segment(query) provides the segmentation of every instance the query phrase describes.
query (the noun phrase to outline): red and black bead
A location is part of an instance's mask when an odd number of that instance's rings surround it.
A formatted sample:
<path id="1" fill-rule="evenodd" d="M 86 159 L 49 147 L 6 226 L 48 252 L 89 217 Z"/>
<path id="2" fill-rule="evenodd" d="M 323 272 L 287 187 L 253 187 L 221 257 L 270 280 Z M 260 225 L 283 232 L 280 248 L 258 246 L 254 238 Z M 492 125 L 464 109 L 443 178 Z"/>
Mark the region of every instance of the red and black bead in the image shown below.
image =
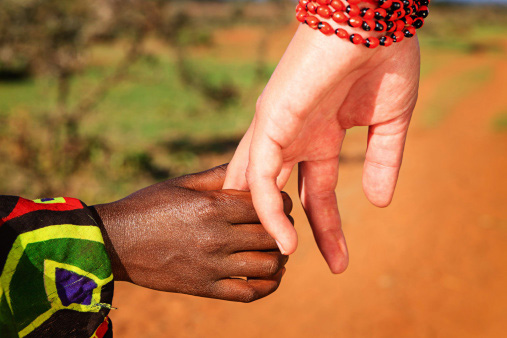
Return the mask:
<path id="1" fill-rule="evenodd" d="M 394 42 L 401 42 L 404 38 L 404 34 L 400 31 L 396 31 L 391 35 L 391 39 L 392 38 Z"/>
<path id="2" fill-rule="evenodd" d="M 382 8 L 377 8 L 379 9 L 375 9 L 375 14 L 374 18 L 378 20 L 383 20 L 387 14 L 386 10 Z"/>
<path id="3" fill-rule="evenodd" d="M 396 11 L 396 15 L 398 19 L 404 18 L 406 15 L 406 11 L 403 9 L 399 9 L 401 10 Z"/>
<path id="4" fill-rule="evenodd" d="M 335 33 L 338 37 L 343 38 L 348 38 L 349 36 L 348 32 L 346 30 L 339 28 L 335 30 Z"/>
<path id="5" fill-rule="evenodd" d="M 351 34 L 349 38 L 351 42 L 357 45 L 357 44 L 361 44 L 365 41 L 364 40 L 361 35 L 357 34 Z"/>
<path id="6" fill-rule="evenodd" d="M 370 20 L 374 18 L 375 16 L 375 11 L 373 9 L 367 8 L 363 8 L 361 11 L 361 16 L 366 20 Z"/>
<path id="7" fill-rule="evenodd" d="M 421 28 L 424 24 L 424 19 L 420 18 L 416 18 L 413 22 L 412 25 L 417 29 Z"/>
<path id="8" fill-rule="evenodd" d="M 394 32 L 396 28 L 396 26 L 393 21 L 390 21 L 386 22 L 386 31 L 389 32 Z"/>
<path id="9" fill-rule="evenodd" d="M 306 5 L 306 7 L 307 11 L 313 14 L 316 14 L 317 6 L 313 3 L 311 2 Z"/>
<path id="10" fill-rule="evenodd" d="M 422 18 L 426 18 L 429 14 L 429 12 L 428 7 L 424 6 L 422 8 L 421 6 L 417 12 L 417 16 Z"/>
<path id="11" fill-rule="evenodd" d="M 326 22 L 320 22 L 317 27 L 322 33 L 326 35 L 330 35 L 334 32 L 331 26 Z"/>
<path id="12" fill-rule="evenodd" d="M 416 33 L 416 29 L 413 27 L 407 27 L 403 32 L 405 36 L 405 37 L 409 38 L 413 37 Z"/>
<path id="13" fill-rule="evenodd" d="M 378 4 L 379 6 L 380 7 L 385 9 L 390 8 L 393 2 L 392 0 L 379 0 Z"/>
<path id="14" fill-rule="evenodd" d="M 365 44 L 365 46 L 372 49 L 378 47 L 379 43 L 379 40 L 377 38 L 373 37 L 368 37 L 370 38 L 367 38 L 364 44 Z"/>
<path id="15" fill-rule="evenodd" d="M 355 17 L 359 15 L 360 11 L 359 7 L 357 5 L 351 4 L 353 5 L 348 5 L 346 8 L 346 13 L 350 15 L 350 17 Z"/>
<path id="16" fill-rule="evenodd" d="M 317 28 L 320 21 L 319 19 L 313 16 L 308 16 L 305 21 L 308 25 L 310 27 L 314 29 L 316 29 Z"/>
<path id="17" fill-rule="evenodd" d="M 386 31 L 387 27 L 387 24 L 383 21 L 376 21 L 374 30 L 378 32 L 381 32 Z"/>
<path id="18" fill-rule="evenodd" d="M 316 0 L 317 3 L 321 5 L 329 5 L 331 1 L 332 0 Z"/>
<path id="19" fill-rule="evenodd" d="M 372 28 L 375 28 L 375 21 L 371 20 L 364 20 L 361 27 L 362 27 L 363 30 L 368 31 L 372 30 Z"/>
<path id="20" fill-rule="evenodd" d="M 348 21 L 348 25 L 355 28 L 362 26 L 364 20 L 359 17 L 351 17 Z"/>
<path id="21" fill-rule="evenodd" d="M 396 0 L 394 0 L 390 8 L 394 11 L 398 10 L 402 8 L 402 3 L 400 1 Z"/>
<path id="22" fill-rule="evenodd" d="M 379 38 L 379 43 L 382 47 L 383 46 L 387 47 L 393 44 L 393 39 L 387 36 L 382 36 L 384 37 Z"/>

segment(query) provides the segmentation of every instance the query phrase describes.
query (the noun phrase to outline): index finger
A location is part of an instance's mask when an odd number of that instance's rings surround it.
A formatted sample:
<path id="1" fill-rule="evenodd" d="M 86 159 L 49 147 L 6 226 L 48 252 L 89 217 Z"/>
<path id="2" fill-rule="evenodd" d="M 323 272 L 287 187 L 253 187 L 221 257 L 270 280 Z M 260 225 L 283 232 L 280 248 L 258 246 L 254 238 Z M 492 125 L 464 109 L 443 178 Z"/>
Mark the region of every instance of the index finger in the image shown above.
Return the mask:
<path id="1" fill-rule="evenodd" d="M 260 220 L 267 232 L 276 240 L 281 252 L 287 255 L 293 253 L 297 246 L 297 234 L 291 223 L 284 212 L 283 201 L 276 180 L 282 169 L 283 158 L 280 146 L 262 134 L 259 139 L 254 138 L 250 152 L 250 161 L 247 172 L 247 180 L 251 191 L 253 204 L 256 210 Z"/>
<path id="2" fill-rule="evenodd" d="M 221 203 L 220 206 L 226 216 L 227 221 L 233 224 L 246 224 L 259 223 L 260 221 L 252 201 L 252 196 L 250 192 L 231 190 L 223 190 L 218 192 Z M 285 215 L 289 215 L 292 209 L 293 205 L 292 201 L 287 193 L 278 191 L 283 203 L 283 212 Z"/>

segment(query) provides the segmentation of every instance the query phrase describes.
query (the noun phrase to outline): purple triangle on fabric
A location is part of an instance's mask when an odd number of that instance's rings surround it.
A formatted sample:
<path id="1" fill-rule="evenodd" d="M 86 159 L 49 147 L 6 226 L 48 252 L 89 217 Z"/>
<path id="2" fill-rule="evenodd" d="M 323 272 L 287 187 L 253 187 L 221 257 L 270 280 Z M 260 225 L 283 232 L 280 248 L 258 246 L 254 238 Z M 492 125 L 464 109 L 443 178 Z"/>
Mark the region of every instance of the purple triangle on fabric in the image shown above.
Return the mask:
<path id="1" fill-rule="evenodd" d="M 55 281 L 58 294 L 63 306 L 67 306 L 74 303 L 85 305 L 89 305 L 91 304 L 93 289 L 97 288 L 97 284 L 90 278 L 79 274 L 75 272 L 60 268 L 56 268 L 55 273 Z"/>

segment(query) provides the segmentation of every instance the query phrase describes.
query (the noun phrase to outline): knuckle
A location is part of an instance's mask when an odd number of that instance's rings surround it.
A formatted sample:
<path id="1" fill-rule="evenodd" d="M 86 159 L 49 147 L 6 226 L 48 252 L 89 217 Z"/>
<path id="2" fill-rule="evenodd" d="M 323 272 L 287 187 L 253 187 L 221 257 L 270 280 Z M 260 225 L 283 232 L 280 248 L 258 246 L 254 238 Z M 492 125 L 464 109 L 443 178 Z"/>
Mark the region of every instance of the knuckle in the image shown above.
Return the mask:
<path id="1" fill-rule="evenodd" d="M 246 303 L 250 303 L 258 299 L 259 297 L 259 295 L 257 291 L 252 287 L 248 288 L 240 295 L 239 300 L 241 302 Z"/>
<path id="2" fill-rule="evenodd" d="M 227 171 L 228 165 L 228 163 L 224 164 L 222 164 L 211 169 L 216 174 L 220 176 L 224 175 Z"/>
<path id="3" fill-rule="evenodd" d="M 246 175 L 246 179 L 249 185 L 255 184 L 258 180 L 259 178 L 259 172 L 256 168 L 251 165 L 253 164 L 249 164 L 248 168 L 247 166 L 245 177 Z"/>
<path id="4" fill-rule="evenodd" d="M 216 214 L 218 203 L 218 199 L 216 195 L 212 192 L 208 192 L 204 194 L 202 194 L 200 198 L 195 200 L 194 203 L 195 208 L 199 215 L 206 216 L 215 216 Z"/>
<path id="5" fill-rule="evenodd" d="M 214 228 L 208 228 L 210 229 L 201 230 L 196 239 L 196 244 L 199 250 L 204 253 L 208 255 L 213 255 L 223 251 L 227 247 L 226 236 L 223 236 L 222 232 Z"/>
<path id="6" fill-rule="evenodd" d="M 199 244 L 203 251 L 209 254 L 214 254 L 222 251 L 224 247 L 224 243 L 220 236 L 218 236 L 215 232 L 211 231 L 209 232 L 208 232 L 202 236 Z"/>
<path id="7" fill-rule="evenodd" d="M 281 261 L 278 257 L 274 257 L 266 261 L 265 266 L 265 271 L 266 275 L 270 276 L 275 274 L 281 267 Z"/>

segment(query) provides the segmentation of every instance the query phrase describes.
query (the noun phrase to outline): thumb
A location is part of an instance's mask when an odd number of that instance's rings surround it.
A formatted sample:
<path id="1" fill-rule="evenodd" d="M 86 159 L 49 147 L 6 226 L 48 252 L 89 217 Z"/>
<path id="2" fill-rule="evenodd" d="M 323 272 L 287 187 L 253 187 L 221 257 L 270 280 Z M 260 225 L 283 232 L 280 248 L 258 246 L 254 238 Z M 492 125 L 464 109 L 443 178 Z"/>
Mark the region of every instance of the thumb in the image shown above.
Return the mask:
<path id="1" fill-rule="evenodd" d="M 175 180 L 175 184 L 181 187 L 193 190 L 202 191 L 221 190 L 225 180 L 227 169 L 228 164 L 225 164 L 218 166 L 202 172 L 187 175 L 180 177 Z"/>

